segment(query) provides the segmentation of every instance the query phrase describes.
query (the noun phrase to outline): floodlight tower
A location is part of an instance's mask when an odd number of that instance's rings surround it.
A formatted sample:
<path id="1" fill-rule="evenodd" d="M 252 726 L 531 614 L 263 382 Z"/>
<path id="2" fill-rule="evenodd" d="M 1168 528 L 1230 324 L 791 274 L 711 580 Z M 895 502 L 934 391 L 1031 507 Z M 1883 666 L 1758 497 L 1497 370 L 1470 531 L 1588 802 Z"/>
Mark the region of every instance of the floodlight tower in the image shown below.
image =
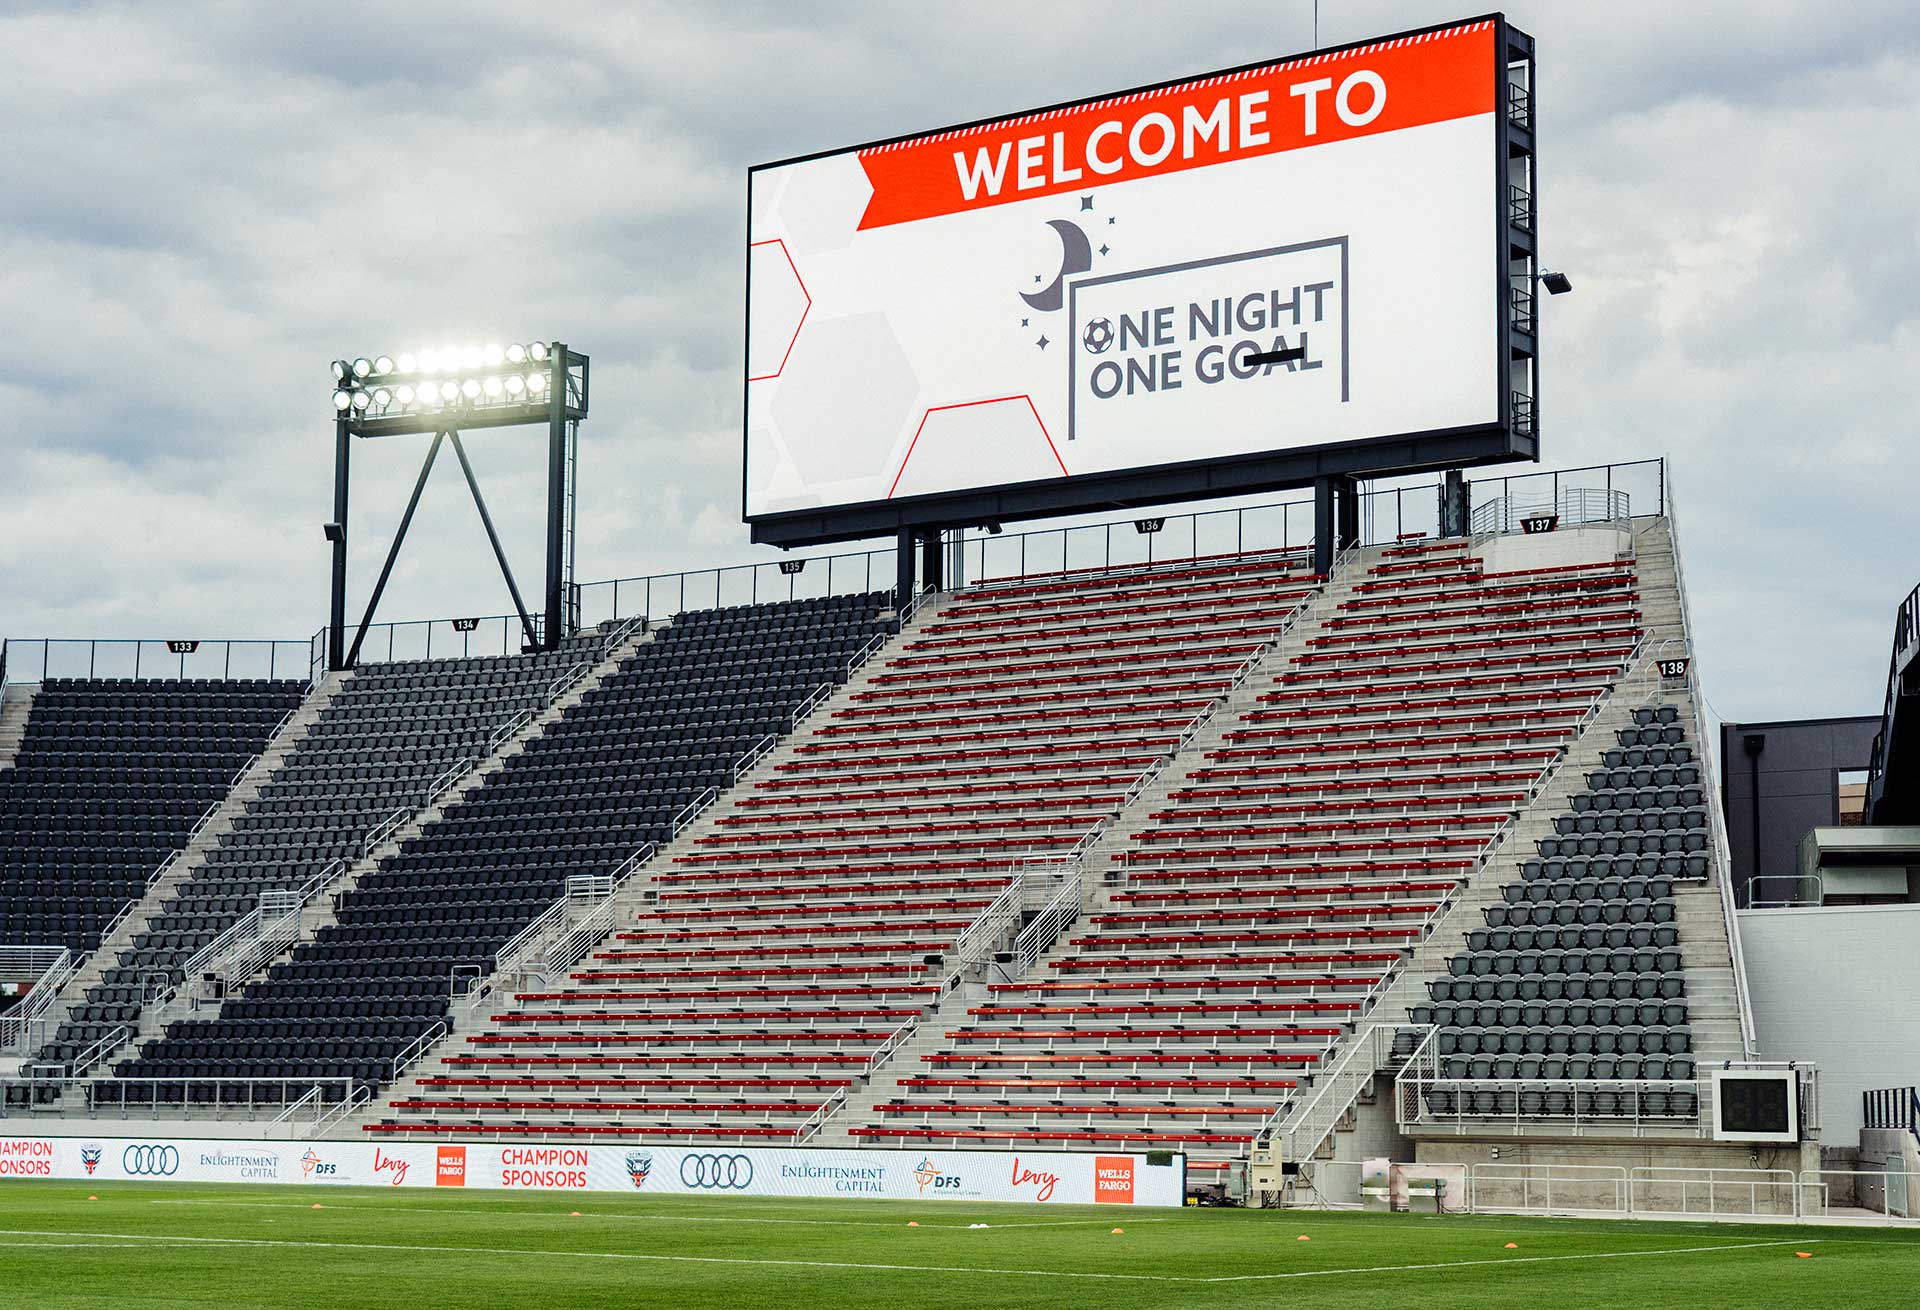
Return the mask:
<path id="1" fill-rule="evenodd" d="M 537 341 L 506 346 L 470 346 L 394 356 L 364 356 L 333 361 L 331 402 L 335 418 L 335 479 L 333 519 L 323 526 L 332 551 L 327 666 L 333 670 L 353 668 L 442 442 L 452 445 L 520 619 L 529 649 L 552 650 L 578 627 L 578 598 L 573 579 L 578 429 L 589 408 L 589 358 L 562 343 Z M 548 433 L 545 607 L 538 623 L 529 615 L 460 438 L 460 429 L 545 425 Z M 351 646 L 345 640 L 345 611 L 351 439 L 390 437 L 430 433 L 433 438 Z"/>

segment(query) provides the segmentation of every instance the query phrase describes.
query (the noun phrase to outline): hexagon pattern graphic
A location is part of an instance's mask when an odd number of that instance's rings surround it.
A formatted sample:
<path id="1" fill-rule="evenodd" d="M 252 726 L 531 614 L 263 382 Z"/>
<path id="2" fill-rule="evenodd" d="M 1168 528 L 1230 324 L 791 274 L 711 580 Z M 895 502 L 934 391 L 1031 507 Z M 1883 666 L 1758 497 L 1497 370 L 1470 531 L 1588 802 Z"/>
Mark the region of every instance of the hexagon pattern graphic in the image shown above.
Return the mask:
<path id="1" fill-rule="evenodd" d="M 811 299 L 785 244 L 777 239 L 749 246 L 750 313 L 748 381 L 760 381 L 780 376 L 812 305 Z"/>
<path id="2" fill-rule="evenodd" d="M 1006 481 L 1019 482 L 1061 477 L 1068 472 L 1028 396 L 1016 396 L 932 408 L 925 414 L 894 478 L 889 497 L 905 497 L 969 484 L 982 464 L 1007 472 Z"/>
<path id="3" fill-rule="evenodd" d="M 852 153 L 819 161 L 808 169 L 787 170 L 786 188 L 779 198 L 778 212 L 791 249 L 797 257 L 839 251 L 851 243 L 872 194 L 872 186 L 856 155 Z"/>
<path id="4" fill-rule="evenodd" d="M 771 414 L 788 456 L 803 483 L 831 497 L 831 484 L 855 478 L 873 478 L 897 463 L 896 447 L 905 448 L 904 432 L 920 392 L 920 383 L 885 314 L 870 313 L 810 321 L 794 346 L 788 374 L 781 379 L 771 402 Z"/>

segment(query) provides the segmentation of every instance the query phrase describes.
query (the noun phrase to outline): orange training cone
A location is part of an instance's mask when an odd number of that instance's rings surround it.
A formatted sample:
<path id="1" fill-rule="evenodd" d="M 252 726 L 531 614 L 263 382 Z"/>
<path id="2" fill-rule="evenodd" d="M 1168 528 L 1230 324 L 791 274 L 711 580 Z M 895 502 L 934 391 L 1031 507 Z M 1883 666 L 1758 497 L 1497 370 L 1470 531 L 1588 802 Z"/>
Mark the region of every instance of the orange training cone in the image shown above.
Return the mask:
<path id="1" fill-rule="evenodd" d="M 1118 1227 L 1111 1229 L 1111 1234 L 1123 1234 L 1124 1230 Z"/>
<path id="2" fill-rule="evenodd" d="M 1312 1240 L 1308 1235 L 1303 1234 L 1298 1236 L 1297 1241 L 1301 1241 L 1303 1242 Z"/>
<path id="3" fill-rule="evenodd" d="M 919 1227 L 917 1221 L 909 1221 L 907 1225 L 909 1227 Z"/>
<path id="4" fill-rule="evenodd" d="M 1812 1253 L 1796 1251 L 1794 1254 L 1798 1258 L 1812 1258 Z"/>
<path id="5" fill-rule="evenodd" d="M 1510 1242 L 1505 1245 L 1504 1249 L 1517 1249 L 1517 1243 Z"/>
<path id="6" fill-rule="evenodd" d="M 582 1217 L 582 1212 L 574 1211 L 570 1213 L 570 1217 Z"/>
<path id="7" fill-rule="evenodd" d="M 324 1208 L 321 1203 L 315 1203 L 310 1207 L 317 1210 Z"/>
<path id="8" fill-rule="evenodd" d="M 98 1199 L 97 1195 L 89 1195 L 87 1199 L 90 1201 L 97 1201 Z"/>

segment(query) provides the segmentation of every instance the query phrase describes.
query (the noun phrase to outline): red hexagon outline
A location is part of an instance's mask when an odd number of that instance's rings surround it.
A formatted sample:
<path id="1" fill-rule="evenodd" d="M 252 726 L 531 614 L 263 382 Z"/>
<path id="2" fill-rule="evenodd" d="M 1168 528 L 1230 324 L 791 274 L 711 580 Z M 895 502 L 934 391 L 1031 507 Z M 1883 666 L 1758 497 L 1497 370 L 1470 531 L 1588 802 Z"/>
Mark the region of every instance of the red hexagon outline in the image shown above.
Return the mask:
<path id="1" fill-rule="evenodd" d="M 887 493 L 887 499 L 892 498 L 928 419 L 933 413 L 978 406 L 1021 401 L 1026 403 L 1063 476 L 1070 475 L 1029 394 L 1023 394 L 934 406 L 924 411 L 918 426 Z"/>
<path id="2" fill-rule="evenodd" d="M 811 309 L 811 297 L 783 239 L 775 238 L 756 242 L 749 242 L 749 249 L 770 245 L 778 245 L 787 261 L 797 284 L 801 289 L 806 302 L 799 320 L 796 325 L 780 364 L 773 373 L 748 377 L 749 382 L 778 378 L 782 372 Z"/>

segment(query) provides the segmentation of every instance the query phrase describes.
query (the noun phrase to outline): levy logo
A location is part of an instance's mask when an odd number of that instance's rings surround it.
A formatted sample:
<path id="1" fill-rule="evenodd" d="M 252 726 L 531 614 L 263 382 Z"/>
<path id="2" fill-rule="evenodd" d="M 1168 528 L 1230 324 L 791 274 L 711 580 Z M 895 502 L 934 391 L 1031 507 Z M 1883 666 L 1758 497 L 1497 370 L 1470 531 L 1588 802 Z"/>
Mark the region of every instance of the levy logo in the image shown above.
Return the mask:
<path id="1" fill-rule="evenodd" d="M 384 1155 L 377 1145 L 374 1152 L 373 1171 L 376 1177 L 384 1173 L 391 1174 L 391 1185 L 396 1186 L 402 1185 L 407 1174 L 409 1163 L 406 1159 Z"/>
<path id="2" fill-rule="evenodd" d="M 1018 1156 L 1013 1158 L 1011 1183 L 1016 1188 L 1030 1183 L 1036 1186 L 1035 1200 L 1044 1202 L 1050 1199 L 1059 1181 L 1058 1175 L 1052 1173 L 1030 1170 L 1023 1167 Z"/>

